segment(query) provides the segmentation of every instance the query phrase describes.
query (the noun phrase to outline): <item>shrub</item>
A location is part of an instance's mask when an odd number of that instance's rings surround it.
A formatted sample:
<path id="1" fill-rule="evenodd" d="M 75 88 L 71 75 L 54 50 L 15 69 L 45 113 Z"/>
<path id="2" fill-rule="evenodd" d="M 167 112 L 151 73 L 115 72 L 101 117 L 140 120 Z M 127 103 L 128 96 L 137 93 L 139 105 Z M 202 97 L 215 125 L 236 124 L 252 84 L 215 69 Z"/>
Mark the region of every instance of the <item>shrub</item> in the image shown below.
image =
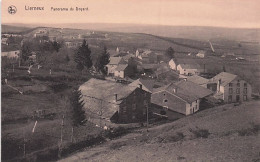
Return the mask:
<path id="1" fill-rule="evenodd" d="M 198 129 L 194 130 L 190 129 L 190 132 L 194 134 L 193 135 L 196 137 L 194 138 L 208 138 L 209 134 L 210 136 L 209 130 L 205 129 Z"/>
<path id="2" fill-rule="evenodd" d="M 246 136 L 255 135 L 259 132 L 260 128 L 260 125 L 252 124 L 251 123 L 251 127 L 246 129 L 239 130 L 238 133 L 240 136 Z"/>

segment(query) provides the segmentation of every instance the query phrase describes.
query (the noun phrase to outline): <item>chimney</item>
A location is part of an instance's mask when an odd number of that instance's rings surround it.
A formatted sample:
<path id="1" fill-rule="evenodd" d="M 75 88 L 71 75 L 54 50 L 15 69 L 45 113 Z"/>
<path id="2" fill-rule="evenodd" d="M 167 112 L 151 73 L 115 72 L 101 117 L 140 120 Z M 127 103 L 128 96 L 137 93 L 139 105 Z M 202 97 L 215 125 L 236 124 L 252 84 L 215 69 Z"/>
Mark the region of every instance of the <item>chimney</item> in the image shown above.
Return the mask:
<path id="1" fill-rule="evenodd" d="M 142 84 L 139 84 L 139 88 L 142 89 Z"/>
<path id="2" fill-rule="evenodd" d="M 115 94 L 115 99 L 116 103 L 117 101 L 118 97 L 117 99 L 118 95 L 119 94 Z"/>

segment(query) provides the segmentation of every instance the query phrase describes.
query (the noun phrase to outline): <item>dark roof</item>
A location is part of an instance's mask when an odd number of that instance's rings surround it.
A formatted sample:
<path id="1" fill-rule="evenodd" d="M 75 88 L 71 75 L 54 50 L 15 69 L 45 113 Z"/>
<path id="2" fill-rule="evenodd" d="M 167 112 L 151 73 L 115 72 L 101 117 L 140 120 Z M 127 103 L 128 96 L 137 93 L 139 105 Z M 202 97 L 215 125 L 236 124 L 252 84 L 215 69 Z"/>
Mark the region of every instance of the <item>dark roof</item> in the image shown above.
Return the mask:
<path id="1" fill-rule="evenodd" d="M 225 86 L 226 85 L 231 82 L 239 76 L 229 73 L 226 72 L 222 72 L 220 73 L 211 79 L 209 80 L 212 82 L 219 82 L 217 81 L 221 80 L 221 85 Z"/>
<path id="2" fill-rule="evenodd" d="M 142 87 L 144 90 L 149 92 L 152 93 L 154 84 L 155 82 L 154 80 L 146 79 L 142 79 L 140 78 L 136 80 L 129 84 L 129 86 L 132 86 L 139 87 L 140 83 L 142 86 Z"/>
<path id="3" fill-rule="evenodd" d="M 195 64 L 178 64 L 184 69 L 203 69 L 199 66 L 201 65 Z"/>
<path id="4" fill-rule="evenodd" d="M 103 111 L 102 116 L 109 118 L 117 111 L 118 111 L 118 104 L 120 104 L 123 100 L 125 98 L 133 92 L 137 87 L 130 86 L 118 83 L 112 81 L 95 79 L 91 78 L 93 79 L 91 79 L 80 86 L 79 89 L 81 91 L 82 95 L 82 99 L 85 104 L 84 105 L 87 111 L 90 111 L 94 113 L 98 113 L 100 110 L 100 105 L 98 106 L 92 106 L 98 102 L 98 103 L 102 101 L 103 102 L 102 107 Z M 117 94 L 117 101 L 115 101 L 115 94 Z"/>
<path id="5" fill-rule="evenodd" d="M 116 71 L 123 71 L 127 68 L 128 64 L 119 64 L 118 67 L 115 68 Z"/>
<path id="6" fill-rule="evenodd" d="M 188 75 L 187 80 L 197 84 L 200 85 L 202 85 L 207 83 L 210 81 L 207 79 L 197 75 L 192 75 L 194 76 L 189 76 Z"/>
<path id="7" fill-rule="evenodd" d="M 112 65 L 119 65 L 117 64 L 121 63 L 125 61 L 121 58 L 123 57 L 110 57 L 110 62 L 107 64 Z"/>
<path id="8" fill-rule="evenodd" d="M 166 91 L 173 95 L 177 96 L 183 100 L 189 103 L 191 103 L 196 100 L 202 98 L 203 98 L 213 93 L 212 91 L 206 88 L 200 86 L 194 83 L 189 81 L 183 81 L 185 80 L 175 83 L 171 83 L 163 87 L 158 88 L 153 91 L 155 93 L 162 91 Z M 174 92 L 174 89 L 176 89 L 176 92 Z"/>

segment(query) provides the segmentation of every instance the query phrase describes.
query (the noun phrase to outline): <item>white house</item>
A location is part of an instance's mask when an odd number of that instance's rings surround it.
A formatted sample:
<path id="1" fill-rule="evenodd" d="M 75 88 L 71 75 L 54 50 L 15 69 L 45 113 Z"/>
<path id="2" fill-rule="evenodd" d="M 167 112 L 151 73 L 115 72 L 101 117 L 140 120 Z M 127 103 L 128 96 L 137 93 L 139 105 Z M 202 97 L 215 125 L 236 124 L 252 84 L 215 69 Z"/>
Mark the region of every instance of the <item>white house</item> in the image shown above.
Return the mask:
<path id="1" fill-rule="evenodd" d="M 9 58 L 14 58 L 18 59 L 19 57 L 20 51 L 18 50 L 14 51 L 2 52 L 1 55 L 3 57 L 7 56 L 5 57 Z"/>
<path id="2" fill-rule="evenodd" d="M 174 70 L 177 70 L 177 65 L 178 65 L 176 60 L 175 59 L 171 59 L 168 64 L 169 64 L 170 68 Z"/>
<path id="3" fill-rule="evenodd" d="M 180 64 L 178 65 L 177 66 L 177 72 L 178 70 L 180 74 L 185 75 L 193 75 L 202 73 L 204 70 L 204 69 L 199 66 L 201 65 L 195 64 Z"/>
<path id="4" fill-rule="evenodd" d="M 225 72 L 221 72 L 210 80 L 210 82 L 218 83 L 217 84 L 217 92 L 218 96 L 220 96 L 226 103 L 239 102 L 247 101 L 251 99 L 252 89 L 250 84 L 238 76 L 230 73 Z"/>
<path id="5" fill-rule="evenodd" d="M 107 75 L 114 75 L 115 71 L 115 70 L 119 65 L 120 64 L 127 64 L 127 62 L 121 57 L 110 57 L 110 62 L 106 65 L 107 69 Z"/>
<path id="6" fill-rule="evenodd" d="M 127 74 L 127 69 L 128 65 L 126 64 L 119 64 L 115 69 L 114 76 L 116 77 L 125 78 L 125 77 Z"/>

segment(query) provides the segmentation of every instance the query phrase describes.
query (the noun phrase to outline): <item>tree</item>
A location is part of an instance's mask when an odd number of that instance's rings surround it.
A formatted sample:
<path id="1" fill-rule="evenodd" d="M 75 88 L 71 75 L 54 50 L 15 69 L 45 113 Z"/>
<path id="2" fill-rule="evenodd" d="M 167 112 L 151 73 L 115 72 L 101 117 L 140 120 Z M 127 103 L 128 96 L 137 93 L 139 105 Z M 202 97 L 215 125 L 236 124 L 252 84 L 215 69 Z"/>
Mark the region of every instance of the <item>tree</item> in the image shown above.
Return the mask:
<path id="1" fill-rule="evenodd" d="M 165 53 L 167 57 L 171 59 L 175 57 L 174 54 L 175 52 L 173 48 L 171 47 L 169 47 L 166 51 Z"/>
<path id="2" fill-rule="evenodd" d="M 82 44 L 78 49 L 76 53 L 75 52 L 74 60 L 77 64 L 77 69 L 81 71 L 86 67 L 88 69 L 92 67 L 91 51 L 88 46 L 88 44 L 87 44 L 85 39 L 84 39 Z"/>
<path id="3" fill-rule="evenodd" d="M 24 43 L 21 48 L 21 58 L 23 61 L 27 61 L 28 60 L 30 55 L 31 55 L 31 51 L 32 52 L 30 47 L 28 43 L 24 44 L 26 43 Z"/>
<path id="4" fill-rule="evenodd" d="M 104 50 L 101 54 L 97 59 L 95 67 L 96 67 L 97 71 L 101 71 L 104 75 L 106 73 L 105 69 L 105 65 L 107 65 L 109 63 L 110 59 L 110 55 L 107 51 L 107 49 L 105 45 Z"/>
<path id="5" fill-rule="evenodd" d="M 81 99 L 81 91 L 77 90 L 74 90 L 72 93 L 71 99 L 70 104 L 71 102 L 72 112 L 72 118 L 73 126 L 78 126 L 83 124 L 85 120 L 86 116 L 85 118 L 85 111 L 83 109 L 83 105 L 84 107 L 83 101 Z"/>

